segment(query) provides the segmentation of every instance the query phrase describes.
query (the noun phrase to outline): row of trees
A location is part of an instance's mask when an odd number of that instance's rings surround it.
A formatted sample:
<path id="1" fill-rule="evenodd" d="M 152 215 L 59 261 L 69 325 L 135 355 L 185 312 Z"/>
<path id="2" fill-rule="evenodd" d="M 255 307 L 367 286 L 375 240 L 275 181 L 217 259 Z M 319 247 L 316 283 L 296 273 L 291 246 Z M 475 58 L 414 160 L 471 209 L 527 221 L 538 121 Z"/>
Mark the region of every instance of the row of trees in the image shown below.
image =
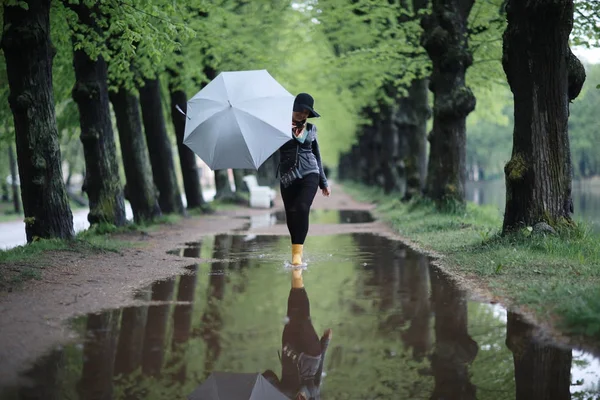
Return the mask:
<path id="1" fill-rule="evenodd" d="M 383 85 L 379 90 L 381 103 L 391 98 L 392 107 L 379 105 L 375 114 L 370 107 L 363 110 L 372 122 L 363 127 L 354 146 L 342 156 L 339 165 L 340 177 L 380 186 L 388 192 L 400 190 L 406 200 L 421 192 L 441 208 L 463 206 L 465 201 L 465 184 L 467 177 L 467 155 L 466 118 L 474 110 L 476 103 L 474 93 L 466 84 L 468 79 L 485 98 L 492 84 L 505 85 L 498 70 L 501 64 L 514 100 L 514 121 L 512 155 L 505 167 L 507 200 L 503 231 L 508 232 L 543 221 L 552 224 L 564 220 L 570 221 L 572 211 L 571 190 L 572 166 L 568 132 L 569 105 L 579 94 L 585 79 L 585 69 L 569 48 L 569 39 L 575 18 L 577 43 L 589 44 L 597 42 L 598 30 L 592 17 L 600 6 L 597 2 L 579 1 L 575 12 L 573 0 L 553 1 L 514 1 L 432 0 L 430 13 L 419 13 L 424 2 L 416 1 L 396 3 L 395 14 L 400 22 L 404 18 L 420 20 L 419 42 L 415 44 L 425 49 L 428 57 L 425 75 L 411 75 L 412 80 L 394 100 Z M 432 127 L 427 135 L 429 150 L 426 174 L 424 169 L 426 128 L 428 121 L 426 84 L 433 94 Z M 476 63 L 489 63 L 489 67 L 478 68 L 469 76 L 466 70 Z M 508 144 L 493 142 L 494 147 Z M 359 5 L 352 12 L 359 13 Z"/>
<path id="2" fill-rule="evenodd" d="M 68 238 L 73 236 L 72 216 L 63 179 L 61 147 L 65 149 L 78 135 L 83 147 L 85 178 L 82 188 L 89 200 L 89 223 L 125 224 L 125 198 L 130 202 L 136 222 L 151 221 L 162 213 L 184 213 L 175 164 L 178 158 L 188 208 L 206 209 L 194 154 L 182 143 L 185 121 L 177 106 L 185 111 L 189 90 L 198 90 L 224 68 L 237 69 L 268 62 L 268 50 L 256 51 L 274 39 L 277 28 L 283 21 L 282 13 L 291 11 L 287 2 L 276 0 L 260 4 L 232 1 L 211 2 L 201 0 L 179 4 L 167 1 L 150 3 L 136 0 L 114 0 L 102 2 L 70 0 L 18 1 L 4 0 L 2 10 L 3 32 L 1 46 L 0 75 L 9 85 L 2 85 L 0 96 L 8 100 L 0 109 L 0 130 L 6 149 L 15 140 L 21 189 L 28 241 L 50 237 Z M 217 171 L 218 195 L 227 195 L 228 186 L 227 171 Z M 259 25 L 268 32 L 258 43 L 255 35 L 244 35 L 244 31 L 257 30 Z M 241 171 L 236 171 L 236 183 L 241 186 Z M 173 158 L 172 143 L 176 143 L 177 157 Z M 169 138 L 168 131 L 174 131 L 176 140 Z M 166 123 L 166 116 L 170 116 L 172 127 Z M 118 143 L 114 136 L 115 127 L 118 131 Z M 261 15 L 260 22 L 251 17 Z M 236 41 L 224 40 L 236 36 Z"/>
<path id="3" fill-rule="evenodd" d="M 494 83 L 503 81 L 500 57 L 515 97 L 515 110 L 526 113 L 515 119 L 514 154 L 507 168 L 509 194 L 520 203 L 507 202 L 514 212 L 506 212 L 505 231 L 541 220 L 569 217 L 570 169 L 566 109 L 551 117 L 558 124 L 541 124 L 539 109 L 554 109 L 576 96 L 583 81 L 583 69 L 567 47 L 574 7 L 572 0 L 550 3 L 538 0 L 515 6 L 514 1 L 434 0 L 292 2 L 277 0 L 254 2 L 230 0 L 211 1 L 195 0 L 184 4 L 167 1 L 109 0 L 100 3 L 89 0 L 3 1 L 0 77 L 9 83 L 0 87 L 0 96 L 8 101 L 0 105 L 0 143 L 15 142 L 28 241 L 38 237 L 72 237 L 73 230 L 61 162 L 69 158 L 77 134 L 83 146 L 85 177 L 83 188 L 90 202 L 89 221 L 124 225 L 124 200 L 129 199 L 136 221 L 149 221 L 163 213 L 184 212 L 178 182 L 182 181 L 188 208 L 205 209 L 194 154 L 181 143 L 186 119 L 175 106 L 184 109 L 187 98 L 223 70 L 266 68 L 292 92 L 309 91 L 314 95 L 324 116 L 319 123 L 324 158 L 328 164 L 336 164 L 341 153 L 339 176 L 382 186 L 388 191 L 401 190 L 406 200 L 422 192 L 440 206 L 464 203 L 467 158 L 466 118 L 476 106 L 475 94 L 482 108 Z M 597 2 L 579 1 L 575 32 L 581 43 L 593 45 L 598 33 L 591 16 L 598 6 Z M 563 36 L 535 42 L 543 27 L 518 19 L 519 11 L 531 16 L 553 14 Z M 232 196 L 226 171 L 216 171 L 217 196 Z M 261 179 L 273 184 L 277 160 L 273 156 L 258 173 Z M 429 117 L 433 116 L 427 161 L 427 133 Z M 530 133 L 528 119 L 533 117 L 539 132 Z M 235 181 L 240 187 L 243 171 L 234 171 Z M 533 185 L 533 175 L 548 184 Z M 540 143 L 542 132 L 554 139 Z M 537 165 L 534 160 L 553 160 L 547 165 Z"/>

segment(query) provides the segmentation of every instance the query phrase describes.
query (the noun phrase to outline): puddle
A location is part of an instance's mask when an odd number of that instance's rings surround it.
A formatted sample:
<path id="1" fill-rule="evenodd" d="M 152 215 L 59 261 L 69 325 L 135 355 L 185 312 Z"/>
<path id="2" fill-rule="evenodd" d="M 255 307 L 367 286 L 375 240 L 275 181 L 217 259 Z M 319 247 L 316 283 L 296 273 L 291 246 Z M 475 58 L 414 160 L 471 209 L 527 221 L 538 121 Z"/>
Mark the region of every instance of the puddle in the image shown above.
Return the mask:
<path id="1" fill-rule="evenodd" d="M 589 354 L 538 340 L 533 327 L 499 306 L 469 301 L 462 292 L 429 265 L 428 259 L 386 238 L 369 234 L 346 234 L 308 239 L 306 249 L 309 265 L 304 274 L 304 284 L 310 300 L 311 319 L 319 337 L 326 328 L 333 329 L 333 338 L 327 352 L 322 389 L 322 399 L 586 399 L 599 397 L 600 361 Z M 164 399 L 185 398 L 214 371 L 261 373 L 270 369 L 280 376 L 281 370 L 278 357 L 290 288 L 290 273 L 281 266 L 289 256 L 289 238 L 278 236 L 258 236 L 251 240 L 242 235 L 218 235 L 181 251 L 189 256 L 216 259 L 213 263 L 190 266 L 190 274 L 154 284 L 136 295 L 141 300 L 161 301 L 161 304 L 112 310 L 75 319 L 71 324 L 84 340 L 55 351 L 40 360 L 26 375 L 33 382 L 31 386 L 10 388 L 0 393 L 0 399 Z"/>
<path id="2" fill-rule="evenodd" d="M 330 210 L 312 209 L 310 217 L 310 222 L 316 224 L 347 224 L 370 223 L 375 221 L 375 220 L 370 212 L 366 210 Z M 279 211 L 273 214 L 277 224 L 286 224 L 285 211 Z"/>
<path id="3" fill-rule="evenodd" d="M 376 220 L 368 210 L 329 210 L 313 209 L 310 213 L 310 220 L 311 224 L 353 224 L 370 223 Z M 285 212 L 281 210 L 271 213 L 266 213 L 243 218 L 249 221 L 242 227 L 233 231 L 235 232 L 244 232 L 251 229 L 258 229 L 276 225 L 286 224 Z"/>

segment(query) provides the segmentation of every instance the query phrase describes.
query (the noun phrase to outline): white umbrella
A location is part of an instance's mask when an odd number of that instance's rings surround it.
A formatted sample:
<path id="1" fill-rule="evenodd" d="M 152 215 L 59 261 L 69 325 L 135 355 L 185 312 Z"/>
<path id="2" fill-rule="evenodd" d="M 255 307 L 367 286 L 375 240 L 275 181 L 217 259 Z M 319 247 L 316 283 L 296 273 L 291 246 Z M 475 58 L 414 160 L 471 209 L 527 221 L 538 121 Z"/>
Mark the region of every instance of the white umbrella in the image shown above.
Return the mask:
<path id="1" fill-rule="evenodd" d="M 294 97 L 265 70 L 222 72 L 187 102 L 187 119 L 183 143 L 193 150 L 212 170 L 225 169 L 256 169 L 283 144 L 292 138 L 291 120 Z"/>

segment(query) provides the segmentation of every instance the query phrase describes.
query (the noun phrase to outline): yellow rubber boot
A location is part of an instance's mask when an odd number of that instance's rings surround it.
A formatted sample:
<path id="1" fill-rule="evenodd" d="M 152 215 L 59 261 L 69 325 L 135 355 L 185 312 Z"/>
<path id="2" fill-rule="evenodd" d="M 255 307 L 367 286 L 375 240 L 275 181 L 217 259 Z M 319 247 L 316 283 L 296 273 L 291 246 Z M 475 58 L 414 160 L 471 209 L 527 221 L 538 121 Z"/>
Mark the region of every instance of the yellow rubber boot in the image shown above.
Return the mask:
<path id="1" fill-rule="evenodd" d="M 303 245 L 297 244 L 292 244 L 292 265 L 302 265 L 302 259 Z"/>

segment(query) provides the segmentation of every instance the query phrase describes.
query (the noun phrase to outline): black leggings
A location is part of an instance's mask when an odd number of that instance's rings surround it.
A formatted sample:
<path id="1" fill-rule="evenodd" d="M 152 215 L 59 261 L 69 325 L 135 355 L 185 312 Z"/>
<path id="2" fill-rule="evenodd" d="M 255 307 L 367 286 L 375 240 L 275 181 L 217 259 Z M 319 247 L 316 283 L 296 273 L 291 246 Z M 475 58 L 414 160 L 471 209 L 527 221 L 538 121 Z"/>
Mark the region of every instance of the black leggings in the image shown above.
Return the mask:
<path id="1" fill-rule="evenodd" d="M 291 185 L 286 188 L 281 187 L 281 193 L 285 208 L 287 225 L 290 233 L 292 244 L 304 244 L 309 228 L 309 215 L 310 209 L 318 188 L 319 178 L 319 174 L 312 173 L 302 178 L 295 180 Z"/>

